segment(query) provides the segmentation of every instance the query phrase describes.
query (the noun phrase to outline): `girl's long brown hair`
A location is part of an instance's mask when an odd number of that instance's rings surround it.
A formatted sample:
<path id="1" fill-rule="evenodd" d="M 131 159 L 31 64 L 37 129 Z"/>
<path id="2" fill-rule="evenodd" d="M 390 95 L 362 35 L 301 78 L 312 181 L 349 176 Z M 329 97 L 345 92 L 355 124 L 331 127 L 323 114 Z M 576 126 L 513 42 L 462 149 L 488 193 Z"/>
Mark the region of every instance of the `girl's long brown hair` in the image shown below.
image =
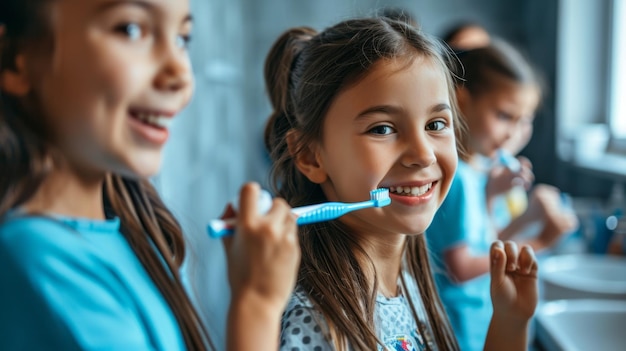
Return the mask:
<path id="1" fill-rule="evenodd" d="M 448 73 L 447 82 L 454 114 L 456 129 L 460 126 L 458 122 L 453 84 L 446 63 L 453 61 L 443 56 L 447 54 L 442 46 L 407 24 L 383 18 L 347 20 L 320 33 L 308 27 L 294 28 L 284 33 L 275 43 L 268 55 L 265 66 L 266 87 L 274 110 L 265 129 L 265 142 L 273 160 L 271 181 L 274 190 L 294 207 L 327 200 L 320 186 L 311 182 L 294 165 L 294 155 L 312 142 L 321 140 L 323 123 L 327 111 L 335 96 L 345 87 L 367 74 L 373 64 L 382 59 L 397 58 L 415 59 L 422 56 L 438 63 Z M 338 349 L 344 349 L 347 343 L 357 350 L 375 350 L 379 344 L 375 329 L 374 314 L 377 283 L 369 280 L 361 264 L 365 262 L 373 267 L 373 263 L 347 227 L 338 221 L 333 221 L 300 227 L 300 238 L 302 257 L 298 283 L 322 313 L 331 328 L 332 341 Z M 424 234 L 407 237 L 405 249 L 405 268 L 417 283 L 433 333 L 434 341 L 440 350 L 457 350 L 458 346 L 437 293 L 432 276 Z M 290 152 L 287 146 L 286 135 L 290 130 L 298 131 L 299 140 Z"/>
<path id="2" fill-rule="evenodd" d="M 103 185 L 104 206 L 107 216 L 117 216 L 120 220 L 122 233 L 171 309 L 178 323 L 187 349 L 196 350 L 214 349 L 213 344 L 208 336 L 196 311 L 181 282 L 179 270 L 185 255 L 184 240 L 180 225 L 164 205 L 152 185 L 145 179 L 140 180 L 109 174 Z M 37 191 L 51 168 L 49 142 L 42 116 L 24 108 L 16 98 L 3 93 L 0 86 L 0 217 L 29 200 Z M 52 0 L 2 0 L 0 7 L 0 26 L 4 26 L 4 34 L 0 36 L 0 73 L 13 69 L 17 53 L 34 48 L 44 48 L 45 54 L 50 55 L 54 45 L 45 15 L 46 7 Z"/>

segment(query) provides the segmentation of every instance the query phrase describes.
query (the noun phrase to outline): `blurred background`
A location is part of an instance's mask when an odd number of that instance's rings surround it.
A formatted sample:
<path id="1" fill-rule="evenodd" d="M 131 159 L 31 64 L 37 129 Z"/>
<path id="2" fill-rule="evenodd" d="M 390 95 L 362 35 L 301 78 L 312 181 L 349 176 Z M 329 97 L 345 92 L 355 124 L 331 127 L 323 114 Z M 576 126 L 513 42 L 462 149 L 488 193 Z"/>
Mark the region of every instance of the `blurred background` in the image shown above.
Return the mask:
<path id="1" fill-rule="evenodd" d="M 205 227 L 210 219 L 218 217 L 245 181 L 256 181 L 266 185 L 269 162 L 262 143 L 263 126 L 270 110 L 263 82 L 263 61 L 273 41 L 288 27 L 306 25 L 320 30 L 341 20 L 358 16 L 372 16 L 387 7 L 401 8 L 414 17 L 424 31 L 440 37 L 457 23 L 469 21 L 479 23 L 492 34 L 506 39 L 522 50 L 545 76 L 547 93 L 535 119 L 533 139 L 522 153 L 533 162 L 536 181 L 551 184 L 570 194 L 578 204 L 592 204 L 603 208 L 623 200 L 626 177 L 626 69 L 617 63 L 626 61 L 626 6 L 622 0 L 419 0 L 408 1 L 358 0 L 191 0 L 194 25 L 191 55 L 194 67 L 196 90 L 193 100 L 174 125 L 171 140 L 167 147 L 162 171 L 154 180 L 164 199 L 182 223 L 191 242 L 190 259 L 187 263 L 189 281 L 213 335 L 223 335 L 228 296 L 227 282 L 221 242 L 208 240 Z M 224 338 L 217 338 L 218 349 L 223 349 Z"/>

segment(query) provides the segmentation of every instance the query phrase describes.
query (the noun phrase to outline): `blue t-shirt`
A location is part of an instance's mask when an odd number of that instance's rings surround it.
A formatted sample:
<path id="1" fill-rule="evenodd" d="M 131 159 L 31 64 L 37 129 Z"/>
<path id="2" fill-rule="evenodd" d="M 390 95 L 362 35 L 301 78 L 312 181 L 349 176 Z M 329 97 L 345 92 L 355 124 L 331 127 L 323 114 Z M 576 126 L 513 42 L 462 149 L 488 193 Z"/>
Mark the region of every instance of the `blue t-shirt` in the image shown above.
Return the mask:
<path id="1" fill-rule="evenodd" d="M 378 351 L 417 351 L 426 350 L 426 343 L 430 349 L 435 349 L 432 333 L 429 328 L 425 311 L 423 307 L 417 287 L 412 278 L 405 273 L 405 281 L 407 285 L 408 294 L 402 293 L 399 296 L 388 298 L 378 293 L 375 304 L 375 318 L 377 337 L 386 345 L 384 350 L 379 344 Z M 322 313 L 317 310 L 302 288 L 297 287 L 290 299 L 282 318 L 280 351 L 287 351 L 297 350 L 302 351 L 319 351 L 334 350 L 328 325 Z M 424 337 L 419 331 L 417 323 L 413 315 L 408 299 L 411 298 L 422 327 L 429 334 Z"/>
<path id="2" fill-rule="evenodd" d="M 170 308 L 119 230 L 120 223 L 118 219 L 99 221 L 82 219 L 31 217 L 9 217 L 0 222 L 0 282 L 0 350 L 184 350 L 185 346 L 180 329 Z"/>
<path id="3" fill-rule="evenodd" d="M 462 283 L 454 283 L 447 274 L 443 254 L 450 249 L 460 245 L 467 245 L 472 255 L 480 256 L 489 254 L 490 246 L 497 236 L 488 216 L 486 199 L 486 173 L 474 169 L 464 161 L 460 162 L 448 195 L 435 216 L 431 225 L 427 230 L 426 236 L 432 259 L 435 279 L 440 295 L 461 349 L 465 351 L 482 350 L 492 313 L 490 294 L 490 279 L 488 274 L 483 275 Z"/>

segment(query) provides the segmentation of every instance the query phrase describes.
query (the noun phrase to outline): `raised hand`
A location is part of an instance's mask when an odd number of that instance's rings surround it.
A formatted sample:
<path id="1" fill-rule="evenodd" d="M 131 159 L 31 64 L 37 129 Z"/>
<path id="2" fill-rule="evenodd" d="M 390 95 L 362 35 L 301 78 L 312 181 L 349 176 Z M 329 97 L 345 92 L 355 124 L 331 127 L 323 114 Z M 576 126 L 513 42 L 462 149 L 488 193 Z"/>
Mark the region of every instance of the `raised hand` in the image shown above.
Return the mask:
<path id="1" fill-rule="evenodd" d="M 514 241 L 497 241 L 492 244 L 490 253 L 491 267 L 491 294 L 494 314 L 511 321 L 526 322 L 533 316 L 538 301 L 537 264 L 533 249 L 525 244 L 520 250 Z"/>

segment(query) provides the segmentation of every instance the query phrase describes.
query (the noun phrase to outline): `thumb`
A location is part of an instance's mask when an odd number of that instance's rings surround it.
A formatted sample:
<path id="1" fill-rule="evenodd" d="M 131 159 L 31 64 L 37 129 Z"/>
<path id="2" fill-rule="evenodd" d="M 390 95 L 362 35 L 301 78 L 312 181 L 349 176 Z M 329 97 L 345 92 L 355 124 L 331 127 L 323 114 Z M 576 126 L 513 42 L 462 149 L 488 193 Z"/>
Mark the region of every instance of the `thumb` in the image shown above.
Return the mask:
<path id="1" fill-rule="evenodd" d="M 491 245 L 490 254 L 490 268 L 492 285 L 499 285 L 504 279 L 505 275 L 506 263 L 504 247 L 503 243 L 498 240 Z"/>

